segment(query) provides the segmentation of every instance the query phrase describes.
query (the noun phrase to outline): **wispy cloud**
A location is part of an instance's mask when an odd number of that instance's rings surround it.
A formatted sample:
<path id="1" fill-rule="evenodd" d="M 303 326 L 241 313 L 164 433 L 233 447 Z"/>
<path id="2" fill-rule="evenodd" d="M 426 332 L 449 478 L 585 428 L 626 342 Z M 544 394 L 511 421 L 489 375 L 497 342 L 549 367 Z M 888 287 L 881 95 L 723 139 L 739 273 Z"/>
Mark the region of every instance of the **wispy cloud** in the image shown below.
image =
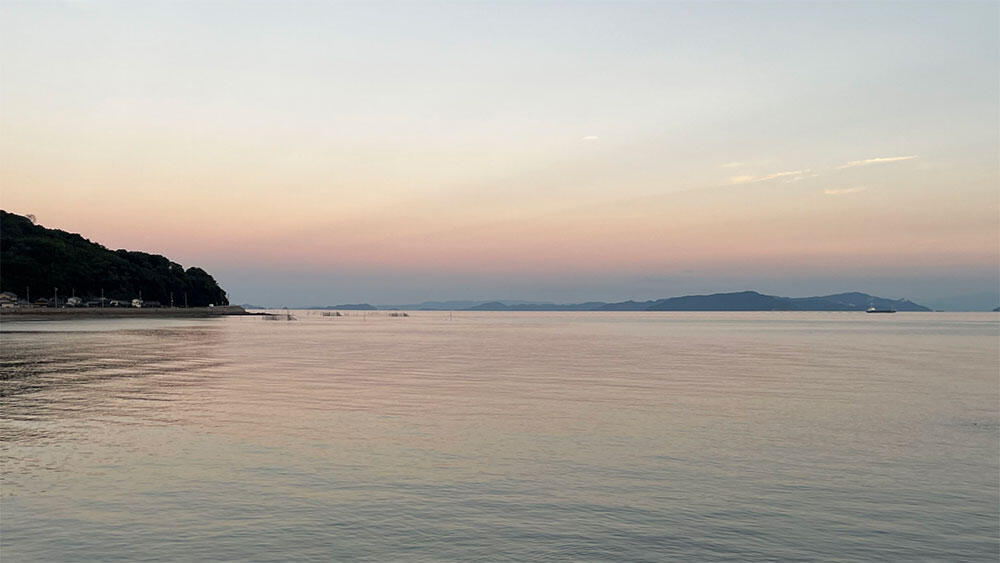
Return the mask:
<path id="1" fill-rule="evenodd" d="M 743 165 L 743 162 L 734 161 L 732 162 L 727 163 L 720 165 L 724 168 L 733 168 L 738 167 Z"/>
<path id="2" fill-rule="evenodd" d="M 599 139 L 601 137 L 594 135 L 589 135 L 581 138 L 582 141 L 595 141 Z"/>
<path id="3" fill-rule="evenodd" d="M 802 176 L 810 171 L 806 169 L 804 170 L 800 170 L 779 172 L 761 176 L 748 176 L 750 175 L 735 176 L 728 178 L 729 184 L 742 184 L 762 182 L 779 178 L 790 176 Z"/>
<path id="4" fill-rule="evenodd" d="M 863 192 L 869 188 L 866 186 L 855 186 L 857 187 L 834 189 L 827 189 L 823 191 L 827 195 L 840 195 Z"/>
<path id="5" fill-rule="evenodd" d="M 812 174 L 807 174 L 795 176 L 784 180 L 784 183 L 791 183 L 803 180 L 803 179 L 814 178 L 821 175 L 818 173 L 814 173 Z"/>
<path id="6" fill-rule="evenodd" d="M 851 161 L 837 167 L 839 169 L 883 163 L 902 161 L 916 159 L 918 155 L 908 155 L 910 156 L 880 157 L 872 158 L 861 160 Z"/>

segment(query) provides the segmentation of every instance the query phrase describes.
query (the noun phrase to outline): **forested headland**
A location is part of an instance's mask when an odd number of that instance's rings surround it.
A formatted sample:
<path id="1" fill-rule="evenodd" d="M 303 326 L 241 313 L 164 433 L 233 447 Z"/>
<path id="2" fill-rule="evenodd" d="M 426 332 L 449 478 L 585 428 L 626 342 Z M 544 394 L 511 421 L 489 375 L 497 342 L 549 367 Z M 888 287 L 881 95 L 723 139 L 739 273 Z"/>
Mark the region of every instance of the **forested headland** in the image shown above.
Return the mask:
<path id="1" fill-rule="evenodd" d="M 201 307 L 211 305 L 229 305 L 226 293 L 209 273 L 198 267 L 185 268 L 161 255 L 125 250 L 110 250 L 77 234 L 43 227 L 31 218 L 0 210 L 0 291 L 12 292 L 22 299 L 52 298 L 58 290 L 59 300 L 74 294 L 85 302 L 99 298 L 129 300 L 140 298 L 147 302 L 158 302 L 167 307 L 173 301 L 176 306 Z"/>

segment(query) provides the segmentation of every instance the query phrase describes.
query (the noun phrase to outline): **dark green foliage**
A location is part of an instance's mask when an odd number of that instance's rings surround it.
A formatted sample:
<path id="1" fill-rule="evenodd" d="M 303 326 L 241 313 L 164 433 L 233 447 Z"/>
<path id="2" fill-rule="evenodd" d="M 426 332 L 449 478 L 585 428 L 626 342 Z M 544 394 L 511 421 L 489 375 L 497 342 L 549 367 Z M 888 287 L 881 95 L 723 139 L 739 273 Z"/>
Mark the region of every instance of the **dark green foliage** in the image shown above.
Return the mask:
<path id="1" fill-rule="evenodd" d="M 124 250 L 111 251 L 78 235 L 33 224 L 27 217 L 0 211 L 0 290 L 13 292 L 24 298 L 26 289 L 30 286 L 32 299 L 52 296 L 54 288 L 59 287 L 60 300 L 74 291 L 77 297 L 86 298 L 100 297 L 102 288 L 107 299 L 131 299 L 139 297 L 169 305 L 172 291 L 176 306 L 183 306 L 186 292 L 188 306 L 229 305 L 226 293 L 206 271 L 195 267 L 186 269 L 163 256 Z"/>

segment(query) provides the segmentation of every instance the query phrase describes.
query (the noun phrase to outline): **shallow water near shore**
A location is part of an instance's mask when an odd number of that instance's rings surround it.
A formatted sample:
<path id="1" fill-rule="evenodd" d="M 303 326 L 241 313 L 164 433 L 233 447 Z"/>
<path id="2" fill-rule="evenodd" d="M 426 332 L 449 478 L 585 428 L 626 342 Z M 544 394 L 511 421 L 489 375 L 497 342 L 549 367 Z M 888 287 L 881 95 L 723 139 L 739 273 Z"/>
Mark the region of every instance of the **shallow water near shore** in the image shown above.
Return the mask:
<path id="1" fill-rule="evenodd" d="M 966 313 L 483 313 L 411 312 L 409 318 L 351 311 L 341 318 L 296 311 L 297 322 L 263 322 L 261 317 L 10 322 L 2 325 L 0 443 L 3 469 L 0 550 L 4 560 L 286 560 L 309 559 L 435 560 L 918 559 L 996 561 L 1000 553 L 1000 316 Z"/>

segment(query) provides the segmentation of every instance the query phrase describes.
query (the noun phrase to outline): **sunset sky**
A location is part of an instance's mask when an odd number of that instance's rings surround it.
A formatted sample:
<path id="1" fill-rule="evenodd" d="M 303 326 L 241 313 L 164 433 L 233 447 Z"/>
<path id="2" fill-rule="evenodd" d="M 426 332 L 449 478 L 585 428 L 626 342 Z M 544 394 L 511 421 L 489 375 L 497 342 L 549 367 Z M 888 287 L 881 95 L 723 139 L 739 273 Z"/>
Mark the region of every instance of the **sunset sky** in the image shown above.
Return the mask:
<path id="1" fill-rule="evenodd" d="M 429 299 L 623 300 L 745 289 L 795 296 L 857 290 L 944 307 L 997 302 L 1000 235 L 999 8 L 996 2 L 605 2 L 67 2 L 4 2 L 0 6 L 0 183 L 3 209 L 36 216 L 43 226 L 77 232 L 106 246 L 159 253 L 213 273 L 235 301 L 290 306 L 352 302 L 411 303 Z"/>

